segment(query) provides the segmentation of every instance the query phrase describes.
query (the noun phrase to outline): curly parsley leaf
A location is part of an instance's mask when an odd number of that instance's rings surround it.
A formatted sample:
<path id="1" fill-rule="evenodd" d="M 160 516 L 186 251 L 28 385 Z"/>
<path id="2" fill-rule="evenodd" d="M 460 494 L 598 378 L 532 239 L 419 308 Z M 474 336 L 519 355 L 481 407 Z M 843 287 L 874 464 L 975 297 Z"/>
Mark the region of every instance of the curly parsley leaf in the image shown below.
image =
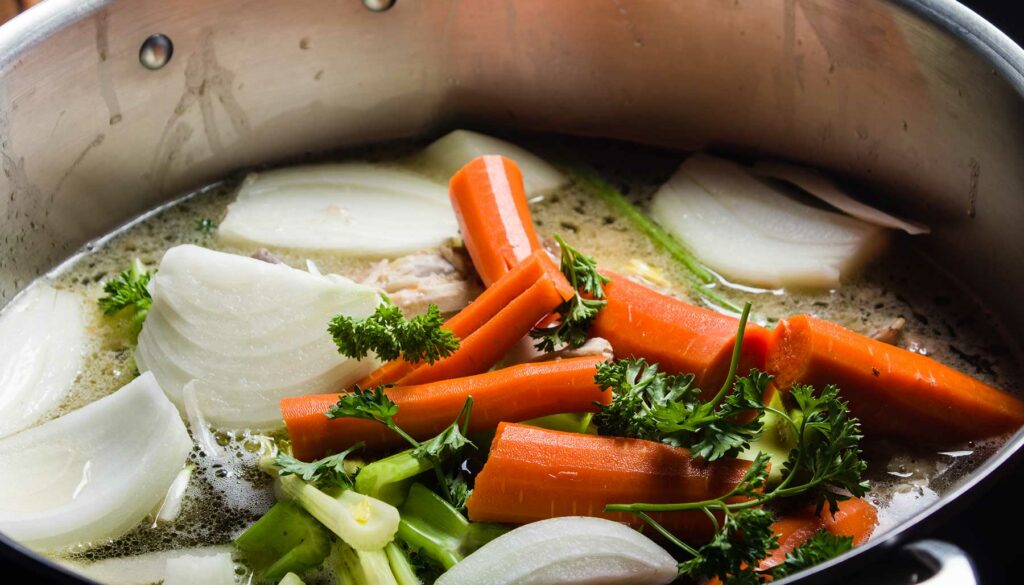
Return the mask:
<path id="1" fill-rule="evenodd" d="M 774 579 L 778 579 L 821 563 L 845 553 L 853 547 L 853 538 L 848 536 L 838 536 L 825 531 L 819 531 L 815 535 L 787 554 L 784 562 L 762 572 L 770 576 Z"/>
<path id="2" fill-rule="evenodd" d="M 718 576 L 728 583 L 752 584 L 762 582 L 754 567 L 779 544 L 772 528 L 772 518 L 769 512 L 760 508 L 748 508 L 735 513 L 726 515 L 721 529 L 717 531 L 711 541 L 697 549 L 697 555 L 679 565 L 680 574 L 696 579 Z"/>
<path id="3" fill-rule="evenodd" d="M 658 364 L 649 364 L 642 358 L 630 358 L 598 364 L 595 380 L 602 391 L 612 390 L 612 402 L 607 405 L 599 405 L 600 410 L 593 420 L 602 434 L 660 441 L 664 435 L 659 426 L 659 421 L 654 413 L 681 403 L 690 404 L 698 399 L 700 390 L 692 385 L 694 375 L 669 375 L 658 371 Z"/>
<path id="4" fill-rule="evenodd" d="M 563 347 L 579 347 L 586 342 L 589 328 L 599 311 L 605 306 L 603 285 L 609 283 L 610 279 L 600 274 L 593 258 L 568 245 L 561 237 L 555 236 L 561 251 L 560 269 L 572 286 L 575 292 L 574 296 L 560 305 L 555 311 L 562 317 L 557 325 L 541 329 L 535 329 L 530 332 L 531 337 L 538 340 L 534 347 L 540 351 L 551 352 Z"/>
<path id="5" fill-rule="evenodd" d="M 364 389 L 355 385 L 352 391 L 340 396 L 338 400 L 325 414 L 329 419 L 346 418 L 356 418 L 376 421 L 389 426 L 394 424 L 392 419 L 398 412 L 398 405 L 390 399 L 384 391 L 388 386 L 379 386 L 373 389 Z"/>
<path id="6" fill-rule="evenodd" d="M 152 305 L 152 298 L 148 290 L 149 283 L 155 271 L 148 271 L 139 259 L 135 259 L 128 270 L 120 273 L 116 278 L 107 281 L 104 285 L 105 296 L 101 297 L 97 302 L 105 315 L 113 315 L 130 309 L 130 321 L 135 329 L 139 330 Z"/>
<path id="7" fill-rule="evenodd" d="M 331 319 L 328 330 L 338 348 L 339 353 L 354 358 L 363 358 L 373 351 L 381 360 L 388 361 L 401 357 L 410 362 L 424 361 L 429 364 L 450 355 L 459 348 L 459 339 L 450 331 L 442 328 L 444 321 L 437 306 L 432 304 L 425 314 L 407 320 L 399 309 L 385 296 L 384 303 L 377 307 L 373 315 L 364 319 L 357 319 L 340 314 Z"/>
<path id="8" fill-rule="evenodd" d="M 353 477 L 345 468 L 345 459 L 354 451 L 362 448 L 363 443 L 361 442 L 340 453 L 328 456 L 312 462 L 302 462 L 289 455 L 282 453 L 275 458 L 275 463 L 279 468 L 279 475 L 298 475 L 305 481 L 323 488 L 332 488 L 351 489 L 353 485 Z"/>

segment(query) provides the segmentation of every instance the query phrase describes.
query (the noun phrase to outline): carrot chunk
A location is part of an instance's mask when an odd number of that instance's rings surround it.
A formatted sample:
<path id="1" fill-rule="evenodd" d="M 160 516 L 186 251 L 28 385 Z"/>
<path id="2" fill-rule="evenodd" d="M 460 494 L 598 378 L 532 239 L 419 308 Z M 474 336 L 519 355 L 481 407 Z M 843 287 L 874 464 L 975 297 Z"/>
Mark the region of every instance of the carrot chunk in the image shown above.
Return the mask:
<path id="1" fill-rule="evenodd" d="M 714 394 L 725 380 L 738 327 L 738 320 L 659 293 L 621 275 L 606 273 L 613 281 L 605 286 L 607 304 L 599 313 L 591 329 L 591 335 L 605 338 L 611 343 L 617 357 L 643 357 L 649 362 L 659 364 L 659 369 L 671 373 L 695 373 L 694 383 L 709 396 Z M 769 332 L 762 327 L 749 323 L 746 328 L 738 373 L 743 376 L 753 367 L 763 369 Z"/>
<path id="2" fill-rule="evenodd" d="M 488 373 L 419 385 L 389 388 L 386 393 L 399 407 L 394 422 L 415 439 L 424 440 L 433 437 L 449 425 L 462 408 L 467 397 L 472 395 L 474 402 L 469 428 L 471 432 L 494 429 L 502 421 L 520 421 L 563 412 L 597 412 L 596 403 L 607 404 L 611 398 L 610 393 L 600 391 L 594 380 L 597 364 L 604 360 L 599 357 L 582 357 L 550 362 L 524 364 Z M 405 446 L 403 440 L 394 432 L 375 422 L 361 419 L 329 419 L 324 415 L 337 401 L 339 393 L 285 398 L 280 406 L 292 441 L 293 456 L 301 460 L 311 460 L 332 452 L 339 452 L 360 441 L 365 441 L 367 450 L 379 450 Z"/>
<path id="3" fill-rule="evenodd" d="M 498 155 L 485 155 L 472 160 L 454 175 L 450 182 L 450 198 L 458 219 L 463 239 L 479 275 L 486 286 L 490 286 L 517 264 L 541 247 L 532 222 L 519 168 L 514 161 Z"/>
<path id="4" fill-rule="evenodd" d="M 468 338 L 483 327 L 539 281 L 547 277 L 559 295 L 556 305 L 572 295 L 571 286 L 544 251 L 539 250 L 514 267 L 461 311 L 449 319 L 443 326 L 461 340 L 460 351 Z M 374 387 L 380 385 L 396 383 L 421 365 L 398 359 L 383 365 L 359 382 L 360 387 Z M 491 347 L 496 354 L 500 348 L 499 359 L 518 339 L 505 347 Z M 530 298 L 541 301 L 538 296 L 550 296 L 536 291 Z M 508 324 L 506 320 L 513 316 L 509 313 L 502 317 L 502 323 Z M 538 321 L 534 321 L 525 326 L 527 331 Z M 482 338 L 471 341 L 471 345 L 480 342 Z M 540 288 L 551 291 L 546 285 Z M 468 375 L 475 372 L 466 372 L 460 375 Z M 516 330 L 524 329 L 522 324 Z M 494 364 L 495 358 L 487 367 Z M 518 306 L 522 309 L 523 301 Z"/>
<path id="5" fill-rule="evenodd" d="M 773 333 L 767 358 L 767 369 L 775 378 L 775 385 L 784 392 L 797 383 L 810 384 L 820 388 L 828 384 L 835 384 L 855 415 L 861 420 L 866 436 L 883 436 L 937 445 L 949 445 L 972 439 L 991 437 L 1017 429 L 1024 423 L 1024 401 L 926 357 L 864 336 L 837 325 L 804 314 L 780 322 Z"/>
<path id="6" fill-rule="evenodd" d="M 689 450 L 645 440 L 569 433 L 503 422 L 498 428 L 487 462 L 476 479 L 474 490 L 468 502 L 469 517 L 472 521 L 526 523 L 553 517 L 580 515 L 601 517 L 638 526 L 642 523 L 637 516 L 625 512 L 609 513 L 604 511 L 606 504 L 637 502 L 659 503 L 697 501 L 721 496 L 735 486 L 749 467 L 748 461 L 725 459 L 709 463 L 691 458 Z M 652 517 L 681 538 L 696 541 L 707 540 L 714 530 L 710 520 L 702 512 L 679 512 L 651 513 Z"/>

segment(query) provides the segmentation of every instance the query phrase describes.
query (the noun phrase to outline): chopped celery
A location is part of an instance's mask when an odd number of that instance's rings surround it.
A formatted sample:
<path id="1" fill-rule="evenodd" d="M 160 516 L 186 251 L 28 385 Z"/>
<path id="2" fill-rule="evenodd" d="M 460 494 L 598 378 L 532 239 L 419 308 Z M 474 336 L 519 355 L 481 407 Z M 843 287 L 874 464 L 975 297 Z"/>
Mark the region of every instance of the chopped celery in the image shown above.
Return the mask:
<path id="1" fill-rule="evenodd" d="M 784 417 L 771 410 L 766 410 L 763 415 L 763 431 L 738 458 L 752 460 L 760 451 L 769 455 L 771 463 L 768 481 L 773 484 L 782 481 L 782 472 L 791 450 L 797 446 L 797 436 L 795 431 Z M 784 412 L 788 412 L 779 392 L 775 391 L 766 406 Z M 802 416 L 799 411 L 795 410 L 789 413 L 797 424 Z"/>
<path id="2" fill-rule="evenodd" d="M 591 424 L 593 413 L 561 413 L 542 417 L 525 421 L 522 424 L 553 430 L 568 432 L 592 434 L 597 434 L 597 428 Z"/>
<path id="3" fill-rule="evenodd" d="M 471 523 L 446 501 L 421 484 L 416 483 L 411 486 L 408 496 L 401 509 L 401 520 L 398 531 L 399 536 L 414 549 L 439 563 L 447 569 L 453 566 L 465 556 L 509 529 L 499 525 L 479 523 Z"/>
<path id="4" fill-rule="evenodd" d="M 388 557 L 384 550 L 368 551 L 357 551 L 342 541 L 336 543 L 337 564 L 335 570 L 339 585 L 398 585 L 390 566 Z"/>
<path id="5" fill-rule="evenodd" d="M 343 540 L 359 550 L 376 550 L 381 549 L 392 540 L 398 528 L 399 514 L 395 507 L 374 498 L 347 489 L 335 498 L 327 494 L 294 475 L 279 477 L 281 489 L 285 495 L 293 500 Z"/>
<path id="6" fill-rule="evenodd" d="M 325 528 L 295 503 L 286 501 L 278 503 L 236 539 L 235 544 L 245 557 L 249 566 L 253 568 L 258 581 L 276 581 L 290 572 L 301 572 L 320 565 L 330 552 L 330 536 Z"/>
<path id="7" fill-rule="evenodd" d="M 300 578 L 294 573 L 289 572 L 279 581 L 278 585 L 305 585 L 301 578 Z"/>
<path id="8" fill-rule="evenodd" d="M 422 585 L 422 581 L 418 577 L 416 572 L 405 553 L 395 542 L 391 542 L 384 548 L 393 574 L 398 585 Z"/>
<path id="9" fill-rule="evenodd" d="M 370 463 L 362 468 L 356 478 L 355 485 L 355 490 L 395 506 L 400 506 L 404 500 L 414 477 L 432 469 L 432 464 L 427 458 L 415 458 L 410 449 Z"/>

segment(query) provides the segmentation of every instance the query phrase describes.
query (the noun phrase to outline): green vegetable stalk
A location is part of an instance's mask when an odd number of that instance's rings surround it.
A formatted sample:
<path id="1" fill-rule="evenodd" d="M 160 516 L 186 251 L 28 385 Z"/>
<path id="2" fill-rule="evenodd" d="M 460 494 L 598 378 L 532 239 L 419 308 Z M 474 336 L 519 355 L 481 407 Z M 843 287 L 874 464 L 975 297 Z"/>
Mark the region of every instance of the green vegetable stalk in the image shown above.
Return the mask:
<path id="1" fill-rule="evenodd" d="M 355 480 L 355 487 L 356 491 L 373 497 L 398 507 L 404 502 L 407 493 L 415 477 L 433 469 L 433 463 L 427 458 L 415 456 L 413 449 L 408 449 L 385 458 L 372 462 L 361 469 Z"/>
<path id="2" fill-rule="evenodd" d="M 257 582 L 274 582 L 284 579 L 288 573 L 300 573 L 320 565 L 330 552 L 330 536 L 325 528 L 293 502 L 279 502 L 235 540 L 235 545 L 255 572 Z"/>
<path id="3" fill-rule="evenodd" d="M 398 532 L 399 537 L 413 549 L 442 565 L 446 569 L 453 566 L 467 555 L 508 530 L 504 526 L 481 523 L 471 523 L 446 501 L 421 484 L 412 484 L 405 502 L 400 509 L 401 519 Z"/>

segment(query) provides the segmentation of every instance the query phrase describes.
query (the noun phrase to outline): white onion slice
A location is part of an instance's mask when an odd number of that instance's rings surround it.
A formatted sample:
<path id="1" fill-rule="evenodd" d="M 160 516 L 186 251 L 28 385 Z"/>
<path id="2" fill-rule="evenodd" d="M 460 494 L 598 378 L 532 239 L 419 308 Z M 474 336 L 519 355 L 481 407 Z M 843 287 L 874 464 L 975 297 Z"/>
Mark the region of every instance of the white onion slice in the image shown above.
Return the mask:
<path id="1" fill-rule="evenodd" d="M 502 155 L 516 162 L 522 175 L 526 194 L 531 196 L 558 188 L 568 183 L 568 178 L 552 165 L 528 151 L 514 144 L 486 135 L 466 130 L 455 130 L 430 144 L 422 153 L 420 161 L 433 173 L 446 182 L 467 163 L 479 156 L 491 154 Z"/>
<path id="2" fill-rule="evenodd" d="M 672 177 L 655 194 L 651 203 L 651 216 L 693 251 L 702 262 L 728 279 L 740 283 L 762 287 L 833 288 L 881 249 L 885 239 L 883 230 L 847 216 L 804 205 L 750 175 L 737 163 L 699 154 L 688 159 Z"/>
<path id="3" fill-rule="evenodd" d="M 347 163 L 282 169 L 249 175 L 218 229 L 218 237 L 228 243 L 254 247 L 263 246 L 307 250 L 318 250 L 353 256 L 397 256 L 438 245 L 458 235 L 458 225 L 449 201 L 446 187 L 412 172 L 364 163 Z"/>
<path id="4" fill-rule="evenodd" d="M 177 411 L 150 374 L 144 374 L 119 390 L 67 415 L 0 441 L 0 526 L 0 530 L 29 547 L 48 551 L 120 536 L 141 522 L 159 503 L 178 474 L 193 444 Z"/>
<path id="5" fill-rule="evenodd" d="M 677 563 L 665 550 L 642 534 L 620 523 L 593 517 L 561 517 L 528 524 L 513 530 L 488 543 L 449 570 L 436 581 L 436 585 L 501 585 L 512 583 L 519 585 L 589 584 L 616 585 L 654 585 L 671 583 L 677 576 Z"/>
<path id="6" fill-rule="evenodd" d="M 224 554 L 230 555 L 232 548 L 226 544 L 217 546 L 189 548 L 147 553 L 134 556 L 110 558 L 94 562 L 83 562 L 57 559 L 61 564 L 84 576 L 106 585 L 149 585 L 163 581 L 167 563 L 169 559 L 186 556 L 194 558 L 214 556 Z"/>
<path id="7" fill-rule="evenodd" d="M 0 437 L 4 437 L 29 427 L 38 421 L 65 397 L 80 369 L 86 345 L 86 326 L 80 299 L 72 293 L 56 290 L 49 285 L 40 283 L 33 286 L 17 297 L 0 315 Z"/>
<path id="8" fill-rule="evenodd" d="M 180 514 L 185 494 L 195 468 L 193 464 L 188 464 L 180 471 L 168 489 L 155 515 L 155 523 L 162 523 L 173 522 Z"/>
<path id="9" fill-rule="evenodd" d="M 871 224 L 887 228 L 902 230 L 911 235 L 930 234 L 930 228 L 922 224 L 902 219 L 867 205 L 845 193 L 831 178 L 815 169 L 777 161 L 758 161 L 753 168 L 753 172 L 763 176 L 786 181 L 851 216 Z"/>
<path id="10" fill-rule="evenodd" d="M 140 334 L 136 358 L 140 371 L 152 371 L 173 402 L 184 409 L 184 386 L 195 379 L 196 407 L 215 428 L 268 430 L 283 427 L 278 405 L 283 397 L 339 390 L 351 384 L 376 367 L 376 359 L 350 360 L 340 355 L 326 329 L 330 318 L 339 313 L 360 318 L 371 315 L 380 300 L 375 290 L 335 275 L 321 276 L 281 265 L 188 245 L 168 249 L 149 287 L 154 301 Z"/>
<path id="11" fill-rule="evenodd" d="M 210 459 L 221 459 L 221 450 L 200 408 L 196 388 L 196 380 L 192 380 L 183 387 L 182 392 L 183 409 L 194 441 Z"/>
<path id="12" fill-rule="evenodd" d="M 171 557 L 166 560 L 163 585 L 235 585 L 234 564 L 228 551 L 212 555 L 183 555 Z"/>

